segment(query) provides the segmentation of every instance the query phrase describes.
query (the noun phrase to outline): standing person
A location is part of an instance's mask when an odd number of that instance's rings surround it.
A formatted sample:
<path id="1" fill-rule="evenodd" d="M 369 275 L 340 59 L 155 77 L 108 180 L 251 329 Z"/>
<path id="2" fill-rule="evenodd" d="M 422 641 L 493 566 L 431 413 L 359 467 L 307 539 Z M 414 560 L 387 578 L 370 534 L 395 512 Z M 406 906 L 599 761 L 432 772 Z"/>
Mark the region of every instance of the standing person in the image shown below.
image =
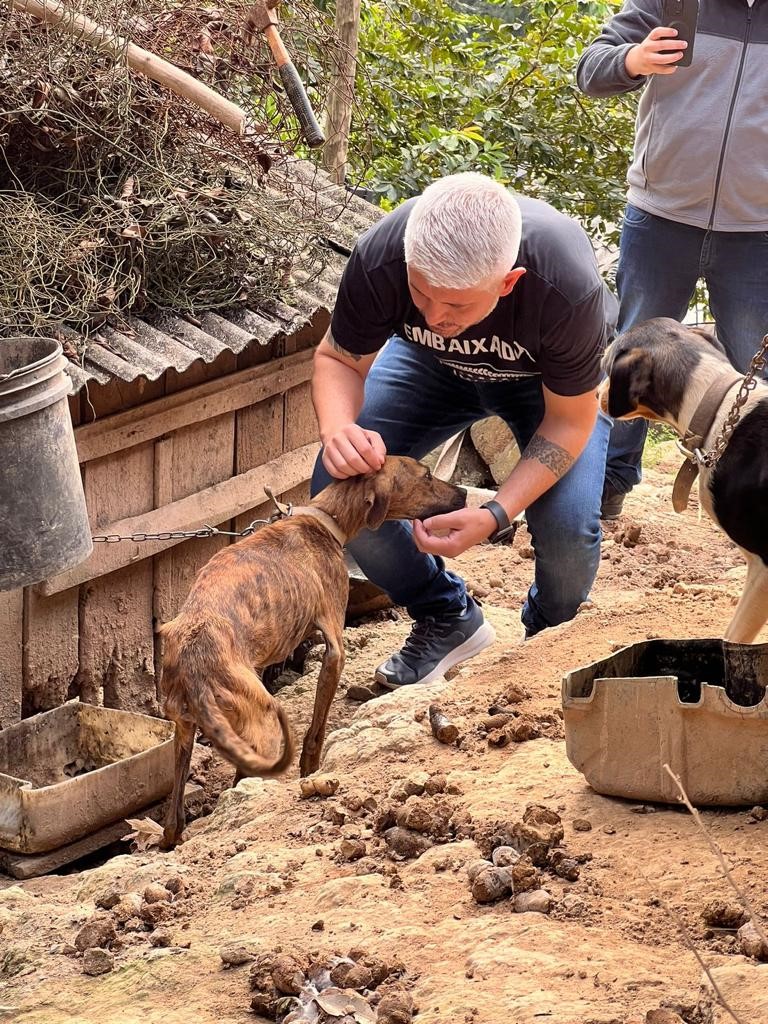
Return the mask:
<path id="1" fill-rule="evenodd" d="M 589 96 L 608 96 L 645 87 L 637 115 L 634 155 L 628 174 L 629 190 L 621 237 L 617 284 L 620 302 L 619 331 L 657 315 L 683 320 L 700 277 L 705 281 L 718 336 L 735 368 L 745 372 L 768 327 L 768 0 L 701 0 L 691 66 L 676 67 L 686 46 L 663 21 L 663 0 L 628 0 L 581 57 L 577 71 L 578 85 Z M 603 518 L 617 518 L 626 494 L 641 478 L 641 457 L 648 425 L 644 419 L 615 425 L 609 447 L 603 503 Z"/>
<path id="2" fill-rule="evenodd" d="M 416 523 L 387 522 L 376 532 L 365 531 L 348 546 L 365 573 L 416 620 L 403 648 L 377 669 L 377 679 L 387 687 L 430 682 L 452 666 L 480 652 L 495 636 L 459 577 L 446 569 L 441 556 L 455 556 L 487 538 L 495 540 L 524 508 L 535 551 L 535 577 L 521 615 L 528 636 L 572 617 L 589 593 L 600 558 L 599 508 L 609 421 L 599 415 L 595 390 L 600 378 L 600 357 L 615 318 L 615 302 L 600 278 L 592 247 L 581 226 L 542 202 L 512 195 L 498 181 L 470 172 L 439 179 L 362 235 L 345 268 L 329 331 L 316 350 L 312 393 L 324 448 L 312 481 L 315 493 L 332 479 L 378 470 L 387 453 L 421 457 L 454 434 L 487 415 L 500 415 L 515 432 L 523 456 L 491 503 Z"/>

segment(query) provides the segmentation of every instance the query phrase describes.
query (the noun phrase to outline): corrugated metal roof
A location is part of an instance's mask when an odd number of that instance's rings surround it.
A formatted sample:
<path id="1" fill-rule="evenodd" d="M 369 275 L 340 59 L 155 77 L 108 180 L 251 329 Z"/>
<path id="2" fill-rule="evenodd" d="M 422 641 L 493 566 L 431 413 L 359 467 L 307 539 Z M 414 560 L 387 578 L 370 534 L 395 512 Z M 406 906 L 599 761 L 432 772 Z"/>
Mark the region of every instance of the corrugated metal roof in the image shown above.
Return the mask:
<path id="1" fill-rule="evenodd" d="M 154 381 L 170 368 L 182 373 L 199 359 L 208 364 L 225 351 L 238 353 L 254 342 L 265 346 L 278 336 L 291 335 L 306 325 L 319 310 L 331 311 L 346 257 L 360 235 L 382 215 L 378 209 L 339 186 L 335 186 L 310 163 L 299 163 L 292 166 L 290 184 L 294 191 L 300 191 L 305 202 L 314 203 L 326 227 L 326 240 L 330 247 L 326 264 L 321 274 L 315 277 L 297 267 L 281 299 L 258 311 L 242 308 L 202 314 L 195 322 L 185 317 L 163 314 L 151 319 L 131 317 L 123 329 L 107 327 L 90 336 L 79 365 L 70 361 L 69 371 L 75 393 L 90 381 L 105 383 L 114 378 L 130 382 L 142 377 Z M 72 341 L 80 341 L 72 331 Z M 63 331 L 65 341 L 69 332 Z"/>

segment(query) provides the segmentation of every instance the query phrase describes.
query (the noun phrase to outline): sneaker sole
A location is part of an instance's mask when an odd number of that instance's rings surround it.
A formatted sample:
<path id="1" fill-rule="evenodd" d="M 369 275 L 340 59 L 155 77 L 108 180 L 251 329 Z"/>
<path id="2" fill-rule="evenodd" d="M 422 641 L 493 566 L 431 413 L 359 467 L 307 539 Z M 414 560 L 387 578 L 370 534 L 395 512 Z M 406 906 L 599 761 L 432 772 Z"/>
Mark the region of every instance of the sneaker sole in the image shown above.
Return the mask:
<path id="1" fill-rule="evenodd" d="M 485 621 L 470 638 L 443 658 L 428 675 L 413 683 L 393 683 L 377 671 L 374 677 L 376 682 L 388 690 L 395 690 L 409 686 L 425 685 L 435 681 L 445 674 L 449 669 L 475 656 L 491 645 L 495 641 L 496 633 L 494 628 L 489 622 Z"/>

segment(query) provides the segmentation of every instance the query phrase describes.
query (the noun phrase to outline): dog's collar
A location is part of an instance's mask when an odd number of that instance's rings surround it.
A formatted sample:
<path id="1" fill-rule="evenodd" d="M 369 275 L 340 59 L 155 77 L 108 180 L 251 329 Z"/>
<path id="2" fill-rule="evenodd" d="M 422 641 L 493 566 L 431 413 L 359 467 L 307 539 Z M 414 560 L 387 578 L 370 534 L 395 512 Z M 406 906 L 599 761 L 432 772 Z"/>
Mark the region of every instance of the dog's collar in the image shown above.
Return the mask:
<path id="1" fill-rule="evenodd" d="M 290 506 L 288 514 L 291 518 L 300 515 L 306 515 L 315 518 L 334 538 L 339 544 L 343 548 L 346 542 L 346 537 L 336 521 L 330 514 L 314 506 Z"/>
<path id="2" fill-rule="evenodd" d="M 673 485 L 672 500 L 674 510 L 679 513 L 685 511 L 693 484 L 698 476 L 702 462 L 702 446 L 711 429 L 718 411 L 727 393 L 743 379 L 740 375 L 728 373 L 717 379 L 710 385 L 693 414 L 685 434 L 678 442 L 678 447 L 686 459 L 678 471 Z"/>
<path id="3" fill-rule="evenodd" d="M 334 538 L 342 548 L 345 546 L 347 538 L 334 518 L 328 513 L 313 506 L 296 506 L 278 501 L 269 487 L 264 487 L 265 492 L 275 506 L 276 512 L 273 518 L 277 519 L 305 515 L 315 518 Z"/>

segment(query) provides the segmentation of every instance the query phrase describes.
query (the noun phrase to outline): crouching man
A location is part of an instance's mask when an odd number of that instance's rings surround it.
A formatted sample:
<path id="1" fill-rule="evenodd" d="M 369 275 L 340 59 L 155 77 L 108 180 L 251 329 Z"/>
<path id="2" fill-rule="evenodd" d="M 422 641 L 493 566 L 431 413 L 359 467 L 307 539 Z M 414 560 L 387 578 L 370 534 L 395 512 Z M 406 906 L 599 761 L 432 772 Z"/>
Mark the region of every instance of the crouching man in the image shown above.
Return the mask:
<path id="1" fill-rule="evenodd" d="M 511 520 L 525 509 L 535 554 L 535 578 L 521 613 L 527 637 L 571 618 L 588 595 L 600 560 L 600 502 L 610 422 L 599 413 L 595 392 L 601 376 L 600 358 L 615 321 L 615 301 L 600 278 L 591 243 L 580 226 L 545 203 L 513 195 L 499 183 L 474 172 L 442 178 L 377 223 L 360 238 L 344 271 L 330 329 L 315 353 L 313 399 L 324 446 L 313 477 L 313 493 L 331 480 L 378 470 L 387 453 L 421 458 L 458 431 L 487 416 L 500 415 L 516 436 L 523 456 L 491 502 L 417 523 L 393 522 L 355 538 L 349 548 L 365 574 L 409 612 L 415 623 L 403 647 L 377 669 L 376 679 L 388 688 L 431 682 L 451 667 L 479 653 L 493 641 L 495 633 L 459 576 L 445 568 L 443 556 L 456 556 L 481 541 L 501 539 Z"/>

